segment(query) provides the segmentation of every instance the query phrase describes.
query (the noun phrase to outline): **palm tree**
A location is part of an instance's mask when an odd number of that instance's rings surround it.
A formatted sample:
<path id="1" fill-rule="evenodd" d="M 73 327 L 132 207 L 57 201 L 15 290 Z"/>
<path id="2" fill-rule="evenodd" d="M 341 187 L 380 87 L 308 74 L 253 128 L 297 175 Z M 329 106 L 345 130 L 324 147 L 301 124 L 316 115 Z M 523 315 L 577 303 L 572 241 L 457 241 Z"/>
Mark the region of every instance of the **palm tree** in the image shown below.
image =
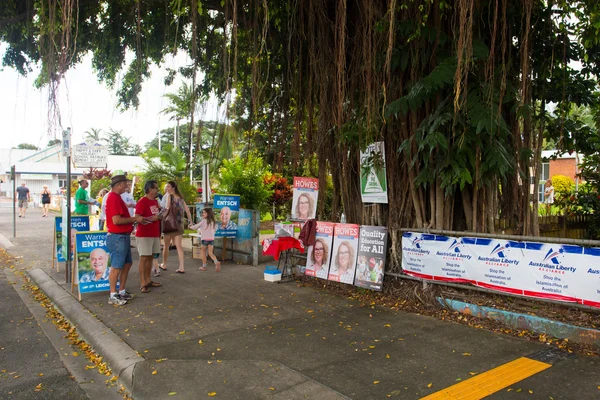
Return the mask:
<path id="1" fill-rule="evenodd" d="M 155 180 L 159 182 L 163 182 L 174 179 L 181 179 L 186 176 L 186 168 L 187 164 L 185 156 L 180 150 L 170 145 L 166 145 L 160 150 L 154 148 L 150 148 L 147 153 L 142 156 L 147 164 L 144 171 L 145 177 L 148 180 Z"/>
<path id="2" fill-rule="evenodd" d="M 99 142 L 103 140 L 102 136 L 102 129 L 94 128 L 90 128 L 84 132 L 86 142 Z"/>
<path id="3" fill-rule="evenodd" d="M 178 148 L 178 140 L 180 120 L 189 120 L 188 143 L 187 153 L 188 155 L 188 162 L 186 168 L 186 172 L 191 168 L 192 162 L 192 149 L 194 125 L 194 113 L 197 108 L 195 103 L 207 101 L 204 96 L 198 97 L 198 94 L 194 92 L 194 88 L 185 82 L 183 82 L 177 93 L 169 93 L 164 96 L 169 100 L 170 104 L 160 112 L 163 114 L 170 115 L 170 120 L 175 120 L 177 122 L 173 145 Z"/>

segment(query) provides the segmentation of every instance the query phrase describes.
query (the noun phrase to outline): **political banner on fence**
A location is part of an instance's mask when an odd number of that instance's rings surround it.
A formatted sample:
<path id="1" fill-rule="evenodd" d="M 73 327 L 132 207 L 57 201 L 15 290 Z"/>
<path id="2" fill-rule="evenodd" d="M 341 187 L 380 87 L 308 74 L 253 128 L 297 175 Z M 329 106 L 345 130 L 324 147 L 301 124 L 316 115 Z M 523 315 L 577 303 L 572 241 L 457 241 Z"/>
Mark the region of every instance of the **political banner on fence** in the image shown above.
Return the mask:
<path id="1" fill-rule="evenodd" d="M 110 259 L 108 250 L 106 243 L 107 232 L 80 232 L 76 234 L 76 259 L 79 293 L 85 293 L 105 291 L 111 290 L 108 277 L 110 272 Z"/>
<path id="2" fill-rule="evenodd" d="M 326 279 L 328 278 L 329 269 L 332 252 L 333 236 L 335 223 L 317 221 L 316 228 L 315 244 L 308 247 L 307 260 L 306 264 L 305 275 Z"/>
<path id="3" fill-rule="evenodd" d="M 354 285 L 357 286 L 380 291 L 382 290 L 385 262 L 387 251 L 388 232 L 386 227 L 368 226 L 360 226 L 360 233 L 357 263 Z"/>
<path id="4" fill-rule="evenodd" d="M 318 188 L 319 181 L 315 178 L 301 177 L 294 177 L 293 188 L 292 218 L 295 219 L 305 220 L 315 218 L 316 212 L 319 186 Z"/>
<path id="5" fill-rule="evenodd" d="M 236 239 L 238 242 L 242 242 L 248 240 L 252 238 L 252 210 L 240 209 L 238 216 L 238 225 Z"/>
<path id="6" fill-rule="evenodd" d="M 349 224 L 335 224 L 334 231 L 334 236 L 333 251 L 329 269 L 328 280 L 346 283 L 353 284 L 356 267 L 356 257 L 359 239 L 359 225 Z"/>
<path id="7" fill-rule="evenodd" d="M 468 237 L 457 238 L 406 232 L 402 239 L 402 267 L 407 274 L 426 279 L 449 281 L 458 278 L 463 282 L 469 282 L 476 286 L 503 292 L 531 297 L 568 302 L 575 302 L 600 308 L 600 266 L 600 248 L 593 248 L 569 245 Z M 443 251 L 442 243 L 446 243 L 447 249 Z"/>
<path id="8" fill-rule="evenodd" d="M 56 255 L 58 262 L 65 262 L 66 258 L 64 257 L 63 246 L 66 250 L 66 227 L 62 224 L 63 218 L 62 216 L 55 216 L 54 235 L 55 235 Z M 75 234 L 79 231 L 90 231 L 90 223 L 89 216 L 71 216 L 71 255 L 75 246 Z"/>
<path id="9" fill-rule="evenodd" d="M 374 142 L 366 148 L 364 152 L 360 151 L 360 183 L 362 203 L 388 203 L 386 170 L 385 151 L 384 142 Z"/>
<path id="10" fill-rule="evenodd" d="M 213 207 L 215 215 L 215 219 L 217 220 L 217 229 L 215 233 L 215 237 L 220 237 L 235 238 L 237 234 L 240 205 L 240 195 L 218 194 L 214 194 L 214 200 Z"/>
<path id="11" fill-rule="evenodd" d="M 436 280 L 452 282 L 469 282 L 469 278 L 466 266 L 466 261 L 472 257 L 470 253 L 464 251 L 463 246 L 459 239 L 451 237 L 429 234 L 405 232 L 402 237 L 402 266 L 405 273 L 413 276 L 431 280 Z"/>

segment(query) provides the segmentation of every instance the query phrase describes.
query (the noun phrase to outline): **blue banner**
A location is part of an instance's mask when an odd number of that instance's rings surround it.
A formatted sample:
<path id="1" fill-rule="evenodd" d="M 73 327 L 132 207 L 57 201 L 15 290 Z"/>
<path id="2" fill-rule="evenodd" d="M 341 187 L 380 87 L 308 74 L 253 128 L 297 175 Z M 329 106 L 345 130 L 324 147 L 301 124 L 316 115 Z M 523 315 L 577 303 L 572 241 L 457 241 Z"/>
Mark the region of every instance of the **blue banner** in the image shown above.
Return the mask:
<path id="1" fill-rule="evenodd" d="M 215 213 L 215 217 L 217 221 L 217 229 L 215 233 L 215 237 L 221 237 L 236 238 L 238 229 L 238 225 L 240 208 L 240 195 L 230 195 L 216 194 L 214 197 L 214 203 L 213 208 Z"/>
<path id="2" fill-rule="evenodd" d="M 108 249 L 106 243 L 107 232 L 80 232 L 76 234 L 76 249 L 77 271 L 79 290 L 80 293 L 85 293 L 105 291 L 111 290 L 108 278 L 110 271 L 110 258 Z"/>
<path id="3" fill-rule="evenodd" d="M 54 231 L 56 248 L 56 257 L 59 262 L 65 262 L 66 260 L 63 251 L 63 245 L 66 249 L 66 227 L 63 226 L 63 217 L 58 215 L 55 219 L 55 227 Z M 79 231 L 90 231 L 90 220 L 89 216 L 71 216 L 71 247 L 72 245 L 71 258 L 75 245 L 75 234 Z"/>
<path id="4" fill-rule="evenodd" d="M 252 210 L 240 209 L 238 217 L 238 226 L 236 239 L 238 242 L 242 242 L 248 240 L 252 238 Z"/>

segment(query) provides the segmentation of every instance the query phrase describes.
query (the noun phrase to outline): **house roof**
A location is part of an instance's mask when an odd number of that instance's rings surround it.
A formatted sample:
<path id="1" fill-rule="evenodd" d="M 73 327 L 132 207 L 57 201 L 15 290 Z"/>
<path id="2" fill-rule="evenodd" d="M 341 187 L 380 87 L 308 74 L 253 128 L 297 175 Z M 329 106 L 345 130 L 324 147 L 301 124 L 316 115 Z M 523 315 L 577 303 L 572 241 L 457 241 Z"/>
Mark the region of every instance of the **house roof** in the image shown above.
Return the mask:
<path id="1" fill-rule="evenodd" d="M 554 157 L 555 154 L 557 159 L 576 159 L 578 155 L 578 153 L 577 152 L 567 153 L 562 153 L 558 150 L 546 150 L 542 151 L 542 159 L 549 159 L 550 157 Z M 581 155 L 579 155 L 579 158 L 581 158 Z"/>
<path id="2" fill-rule="evenodd" d="M 66 173 L 66 167 L 65 163 L 57 162 L 55 157 L 50 157 L 46 160 L 42 155 L 46 149 L 41 151 L 32 150 L 10 149 L 0 149 L 0 173 L 10 173 L 10 166 L 15 165 L 17 173 L 56 174 L 62 174 Z M 107 169 L 114 170 L 118 169 L 129 172 L 139 172 L 143 169 L 145 162 L 141 156 L 135 156 L 109 155 L 107 159 Z M 81 174 L 89 168 L 71 168 L 72 174 Z M 38 162 L 36 158 L 40 158 Z"/>

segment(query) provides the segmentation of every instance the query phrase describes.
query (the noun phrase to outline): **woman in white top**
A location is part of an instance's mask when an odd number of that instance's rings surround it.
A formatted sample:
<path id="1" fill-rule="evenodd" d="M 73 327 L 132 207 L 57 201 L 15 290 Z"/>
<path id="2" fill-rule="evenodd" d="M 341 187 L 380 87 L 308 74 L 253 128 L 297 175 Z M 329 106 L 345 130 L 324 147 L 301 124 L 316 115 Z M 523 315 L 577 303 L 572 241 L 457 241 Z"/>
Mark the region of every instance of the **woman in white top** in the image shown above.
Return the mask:
<path id="1" fill-rule="evenodd" d="M 548 179 L 545 184 L 544 195 L 544 202 L 546 206 L 547 215 L 549 215 L 551 210 L 551 207 L 554 202 L 554 189 L 552 185 L 552 180 Z"/>

